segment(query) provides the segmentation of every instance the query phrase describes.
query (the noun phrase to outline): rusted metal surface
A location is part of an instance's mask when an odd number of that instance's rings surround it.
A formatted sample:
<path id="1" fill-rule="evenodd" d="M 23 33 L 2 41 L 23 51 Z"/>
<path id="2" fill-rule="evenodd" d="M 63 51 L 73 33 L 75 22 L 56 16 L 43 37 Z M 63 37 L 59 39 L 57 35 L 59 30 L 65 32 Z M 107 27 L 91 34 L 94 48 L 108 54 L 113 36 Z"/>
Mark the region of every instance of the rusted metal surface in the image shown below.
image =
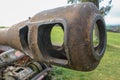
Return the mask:
<path id="1" fill-rule="evenodd" d="M 3 45 L 0 45 L 0 53 L 7 51 L 11 49 L 11 47 Z"/>
<path id="2" fill-rule="evenodd" d="M 106 34 L 105 25 L 104 21 L 95 5 L 91 3 L 82 3 L 80 4 L 72 5 L 44 11 L 37 14 L 30 19 L 19 23 L 13 26 L 8 29 L 4 30 L 0 29 L 0 39 L 0 44 L 7 45 L 8 45 L 25 53 L 33 58 L 33 59 L 50 64 L 53 64 L 69 68 L 76 70 L 83 71 L 90 71 L 95 69 L 99 63 L 104 53 L 106 45 Z M 56 46 L 52 45 L 51 40 L 51 36 L 50 36 L 53 26 L 56 25 L 56 24 L 61 26 L 64 32 L 64 41 L 62 46 Z M 98 26 L 99 36 L 100 41 L 96 48 L 95 46 L 94 48 L 92 39 L 93 29 L 95 24 L 99 25 Z M 5 34 L 1 35 L 3 32 Z"/>
<path id="3" fill-rule="evenodd" d="M 48 78 L 47 76 L 50 70 L 51 70 L 51 66 L 49 66 L 43 63 L 30 59 L 30 57 L 29 57 L 23 53 L 14 49 L 11 48 L 7 46 L 0 45 L 0 50 L 5 50 L 1 53 L 0 54 L 0 80 L 43 80 L 47 77 Z"/>

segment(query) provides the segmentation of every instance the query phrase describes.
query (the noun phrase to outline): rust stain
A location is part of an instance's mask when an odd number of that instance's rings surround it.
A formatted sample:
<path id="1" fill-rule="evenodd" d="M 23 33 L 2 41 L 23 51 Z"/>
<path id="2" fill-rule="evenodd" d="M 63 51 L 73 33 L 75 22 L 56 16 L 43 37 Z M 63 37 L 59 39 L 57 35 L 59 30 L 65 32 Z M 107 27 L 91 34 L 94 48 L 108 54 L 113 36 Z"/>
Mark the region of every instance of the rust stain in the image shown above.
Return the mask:
<path id="1" fill-rule="evenodd" d="M 98 65 L 101 59 L 104 54 L 105 49 L 106 45 L 106 34 L 105 25 L 104 21 L 95 5 L 91 3 L 80 3 L 82 4 L 77 4 L 58 8 L 44 11 L 39 13 L 25 21 L 19 23 L 12 26 L 8 29 L 0 29 L 0 44 L 3 45 L 7 45 L 19 50 L 23 52 L 28 55 L 35 60 L 43 62 L 50 64 L 53 64 L 69 68 L 74 70 L 83 71 L 90 71 L 95 69 Z M 52 45 L 51 40 L 51 36 L 50 38 L 51 31 L 54 25 L 56 25 L 56 24 L 61 26 L 64 31 L 64 42 L 62 46 L 58 46 Z M 100 34 L 100 43 L 96 49 L 93 45 L 92 38 L 93 37 L 92 34 L 95 22 L 96 24 L 97 22 Z"/>

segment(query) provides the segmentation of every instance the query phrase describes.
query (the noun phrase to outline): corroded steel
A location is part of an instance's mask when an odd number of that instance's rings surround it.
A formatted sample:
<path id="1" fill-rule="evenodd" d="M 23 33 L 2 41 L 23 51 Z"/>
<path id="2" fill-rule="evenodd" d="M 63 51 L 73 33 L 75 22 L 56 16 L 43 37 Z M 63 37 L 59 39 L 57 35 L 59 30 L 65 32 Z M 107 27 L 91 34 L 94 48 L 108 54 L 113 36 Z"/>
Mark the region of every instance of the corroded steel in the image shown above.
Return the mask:
<path id="1" fill-rule="evenodd" d="M 53 64 L 69 68 L 76 70 L 83 71 L 90 71 L 96 68 L 100 61 L 104 53 L 106 45 L 106 34 L 105 25 L 104 21 L 95 5 L 91 3 L 80 3 L 82 4 L 78 4 L 62 7 L 58 8 L 44 11 L 37 14 L 28 20 L 21 22 L 15 25 L 14 25 L 8 29 L 2 30 L 4 29 L 0 29 L 0 44 L 4 45 L 8 45 L 23 52 L 28 55 L 32 58 L 36 60 L 50 64 Z M 56 25 L 56 24 L 61 26 L 64 32 L 64 41 L 62 46 L 57 46 L 52 44 L 51 41 L 51 36 L 50 38 L 51 31 L 54 25 Z M 93 39 L 92 41 L 93 35 L 92 37 L 94 26 L 96 24 L 98 25 L 99 37 L 100 40 L 98 45 L 95 48 L 93 45 Z"/>

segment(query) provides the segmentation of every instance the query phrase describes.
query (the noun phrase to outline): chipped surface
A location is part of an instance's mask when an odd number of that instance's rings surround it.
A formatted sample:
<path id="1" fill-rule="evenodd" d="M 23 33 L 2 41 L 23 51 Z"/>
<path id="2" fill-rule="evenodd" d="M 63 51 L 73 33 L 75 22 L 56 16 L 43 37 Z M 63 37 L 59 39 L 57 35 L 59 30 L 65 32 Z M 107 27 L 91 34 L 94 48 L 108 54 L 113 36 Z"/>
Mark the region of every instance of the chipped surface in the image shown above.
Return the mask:
<path id="1" fill-rule="evenodd" d="M 82 4 L 77 4 L 75 5 L 57 8 L 56 9 L 48 10 L 41 12 L 30 18 L 29 20 L 21 22 L 9 28 L 7 32 L 3 32 L 5 33 L 4 35 L 0 35 L 0 44 L 8 45 L 23 52 L 28 54 L 28 55 L 32 56 L 34 60 L 38 60 L 42 62 L 45 62 L 49 64 L 53 64 L 65 67 L 76 70 L 83 71 L 90 71 L 95 69 L 98 65 L 104 53 L 106 44 L 106 34 L 104 21 L 102 17 L 101 17 L 98 9 L 91 3 L 80 3 Z M 50 37 L 50 34 L 52 29 L 55 24 L 59 24 L 64 30 L 64 43 L 62 46 L 58 46 L 52 45 Z M 98 25 L 101 26 L 99 30 L 101 34 L 100 36 L 101 40 L 102 41 L 100 46 L 98 46 L 97 50 L 95 50 L 92 44 L 92 36 L 93 28 L 94 24 L 98 21 Z M 95 52 L 100 52 L 101 55 L 96 55 L 99 54 Z M 0 29 L 0 34 L 2 34 L 1 30 Z"/>

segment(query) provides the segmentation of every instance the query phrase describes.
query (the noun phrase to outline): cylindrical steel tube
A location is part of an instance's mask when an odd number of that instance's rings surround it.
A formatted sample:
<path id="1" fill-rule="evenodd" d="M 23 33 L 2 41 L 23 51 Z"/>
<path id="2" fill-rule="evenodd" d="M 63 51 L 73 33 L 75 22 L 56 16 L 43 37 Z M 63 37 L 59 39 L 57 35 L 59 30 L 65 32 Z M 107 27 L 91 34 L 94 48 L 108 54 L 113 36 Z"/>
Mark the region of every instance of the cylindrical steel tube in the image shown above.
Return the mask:
<path id="1" fill-rule="evenodd" d="M 84 3 L 73 5 L 71 5 L 54 9 L 44 11 L 37 14 L 27 21 L 24 21 L 13 26 L 6 31 L 6 30 L 0 32 L 1 34 L 4 33 L 3 35 L 0 35 L 0 39 L 4 38 L 2 39 L 0 43 L 8 45 L 14 48 L 24 52 L 33 57 L 33 59 L 50 64 L 53 64 L 81 71 L 90 71 L 95 69 L 98 65 L 101 59 L 104 54 L 106 46 L 106 33 L 105 24 L 103 19 L 99 11 L 95 5 L 91 3 L 87 2 L 88 3 Z M 59 26 L 63 31 L 64 37 L 63 44 L 59 46 L 57 46 L 52 44 L 51 35 L 52 29 L 57 26 L 58 27 Z M 94 29 L 97 24 L 96 30 L 97 28 L 97 33 L 96 35 L 98 35 L 97 41 L 94 41 L 94 37 L 93 33 L 95 32 Z"/>
<path id="2" fill-rule="evenodd" d="M 39 13 L 30 19 L 30 23 L 29 26 L 31 26 L 29 34 L 32 35 L 34 34 L 34 38 L 33 36 L 30 36 L 28 41 L 30 44 L 29 43 L 30 48 L 33 52 L 34 50 L 34 57 L 39 60 L 41 60 L 40 56 L 41 57 L 42 56 L 45 62 L 62 66 L 77 70 L 85 71 L 89 71 L 95 69 L 99 63 L 101 59 L 104 54 L 105 49 L 106 45 L 106 33 L 105 24 L 103 19 L 99 11 L 95 5 L 91 3 L 81 3 L 81 4 L 66 6 L 68 7 L 62 7 L 50 10 L 47 10 Z M 57 46 L 61 48 L 62 49 L 57 49 L 53 48 L 55 47 L 51 42 L 51 31 L 56 24 L 59 25 L 60 25 L 64 32 L 64 41 L 62 46 Z M 99 36 L 98 36 L 100 40 L 97 42 L 97 46 L 94 46 L 93 43 L 93 38 L 94 26 L 97 25 Z"/>
<path id="3" fill-rule="evenodd" d="M 26 35 L 24 33 L 22 34 L 20 33 L 21 29 L 25 27 L 26 23 L 26 21 L 22 21 L 24 22 L 21 22 L 12 26 L 8 28 L 1 28 L 0 31 L 0 44 L 3 45 L 7 45 L 12 47 L 13 48 L 17 49 L 21 51 L 23 51 L 23 48 L 21 42 L 21 37 L 20 36 L 24 35 L 22 36 Z M 23 38 L 22 37 L 22 39 L 23 39 Z"/>
<path id="4" fill-rule="evenodd" d="M 0 44 L 4 44 L 2 45 L 7 44 L 7 33 L 9 28 L 0 28 Z"/>

